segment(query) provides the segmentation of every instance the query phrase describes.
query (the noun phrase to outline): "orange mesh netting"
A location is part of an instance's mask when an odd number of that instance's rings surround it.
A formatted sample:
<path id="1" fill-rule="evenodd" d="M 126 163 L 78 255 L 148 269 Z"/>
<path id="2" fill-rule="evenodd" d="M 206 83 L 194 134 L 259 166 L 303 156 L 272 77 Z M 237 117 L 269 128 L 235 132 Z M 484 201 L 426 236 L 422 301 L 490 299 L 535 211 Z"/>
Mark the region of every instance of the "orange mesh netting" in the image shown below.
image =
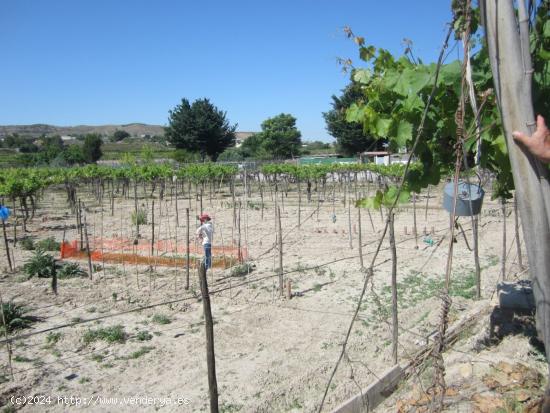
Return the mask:
<path id="1" fill-rule="evenodd" d="M 96 238 L 90 241 L 90 256 L 92 260 L 111 263 L 122 263 L 142 265 L 181 266 L 187 266 L 187 260 L 185 256 L 187 252 L 185 244 L 176 246 L 175 242 L 163 240 L 156 242 L 154 246 L 154 255 L 146 255 L 151 249 L 151 242 L 146 240 L 138 240 L 135 245 L 133 240 L 118 238 L 108 240 Z M 212 248 L 212 266 L 218 268 L 227 268 L 245 260 L 248 254 L 245 248 L 218 246 Z M 78 241 L 63 242 L 60 248 L 61 258 L 87 259 L 87 254 Z M 191 267 L 196 267 L 202 258 L 203 252 L 203 246 L 190 245 L 189 250 Z M 170 256 L 165 254 L 179 254 Z"/>

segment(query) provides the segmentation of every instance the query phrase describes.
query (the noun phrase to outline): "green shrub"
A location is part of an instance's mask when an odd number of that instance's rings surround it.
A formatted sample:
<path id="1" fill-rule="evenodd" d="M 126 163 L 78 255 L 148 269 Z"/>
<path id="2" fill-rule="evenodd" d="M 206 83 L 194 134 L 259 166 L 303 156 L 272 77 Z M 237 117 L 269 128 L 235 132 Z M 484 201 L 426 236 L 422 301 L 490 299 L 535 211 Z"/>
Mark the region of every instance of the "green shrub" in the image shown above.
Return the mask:
<path id="1" fill-rule="evenodd" d="M 23 250 L 34 250 L 35 248 L 34 240 L 30 237 L 25 237 L 19 241 L 19 244 Z"/>
<path id="2" fill-rule="evenodd" d="M 137 333 L 136 338 L 139 341 L 148 341 L 152 339 L 154 337 L 147 331 L 141 331 Z"/>
<path id="3" fill-rule="evenodd" d="M 235 277 L 248 275 L 250 273 L 254 270 L 255 266 L 254 264 L 248 263 L 243 263 L 232 268 L 231 271 L 231 276 Z"/>
<path id="4" fill-rule="evenodd" d="M 44 252 L 42 249 L 37 249 L 34 254 L 24 265 L 23 269 L 29 278 L 36 276 L 46 278 L 51 277 L 55 270 L 55 261 L 53 256 Z"/>
<path id="5" fill-rule="evenodd" d="M 48 237 L 37 242 L 36 244 L 36 248 L 45 251 L 59 251 L 60 249 L 60 243 L 56 241 L 53 237 Z"/>
<path id="6" fill-rule="evenodd" d="M 132 212 L 131 216 L 132 224 L 135 225 L 146 225 L 147 223 L 147 211 L 143 209 L 139 209 L 136 211 Z"/>
<path id="7" fill-rule="evenodd" d="M 127 336 L 122 325 L 114 326 L 96 329 L 94 330 L 90 329 L 84 333 L 83 338 L 83 343 L 88 344 L 98 340 L 102 340 L 111 343 L 125 343 Z"/>
<path id="8" fill-rule="evenodd" d="M 23 306 L 10 301 L 3 303 L 3 313 L 5 317 L 0 317 L 0 331 L 5 331 L 7 327 L 7 332 L 12 332 L 16 330 L 29 327 L 32 322 L 36 321 L 35 317 L 25 315 L 28 310 Z M 6 323 L 4 326 L 4 319 Z"/>
<path id="9" fill-rule="evenodd" d="M 48 345 L 52 346 L 56 344 L 61 338 L 62 337 L 62 333 L 58 332 L 57 333 L 53 332 L 49 332 L 47 336 L 46 337 L 46 341 Z"/>
<path id="10" fill-rule="evenodd" d="M 87 274 L 79 265 L 78 263 L 68 262 L 63 264 L 59 270 L 57 271 L 57 275 L 59 279 L 73 278 L 82 276 L 86 276 Z"/>
<path id="11" fill-rule="evenodd" d="M 143 346 L 138 350 L 133 352 L 129 355 L 122 358 L 128 360 L 132 359 L 136 359 L 148 353 L 155 348 L 151 346 Z"/>
<path id="12" fill-rule="evenodd" d="M 152 321 L 155 323 L 160 324 L 169 324 L 171 323 L 171 319 L 167 316 L 162 314 L 156 314 L 152 317 Z"/>

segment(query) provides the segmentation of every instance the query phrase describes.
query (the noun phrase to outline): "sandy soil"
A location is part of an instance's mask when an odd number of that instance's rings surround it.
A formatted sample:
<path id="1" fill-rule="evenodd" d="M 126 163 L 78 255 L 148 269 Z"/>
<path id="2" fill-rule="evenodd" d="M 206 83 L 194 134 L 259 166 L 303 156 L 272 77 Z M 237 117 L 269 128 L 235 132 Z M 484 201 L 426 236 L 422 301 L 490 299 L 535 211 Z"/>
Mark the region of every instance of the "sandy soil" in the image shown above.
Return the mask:
<path id="1" fill-rule="evenodd" d="M 0 350 L 0 405 L 10 406 L 10 396 L 52 396 L 48 404 L 22 406 L 22 411 L 66 411 L 71 400 L 88 411 L 207 411 L 209 404 L 203 312 L 196 271 L 191 270 L 191 289 L 184 290 L 184 268 L 138 266 L 131 264 L 107 264 L 93 275 L 93 281 L 85 277 L 59 280 L 59 295 L 52 294 L 48 279 L 34 278 L 28 280 L 21 271 L 11 275 L 5 268 L 1 281 L 2 299 L 25 304 L 41 321 L 18 333 L 38 332 L 27 338 L 14 340 L 13 351 L 15 382 L 5 381 L 9 376 L 7 350 Z M 359 261 L 357 211 L 351 208 L 351 225 L 340 195 L 333 201 L 328 194 L 318 209 L 315 193 L 311 203 L 302 198 L 301 226 L 298 230 L 297 196 L 291 192 L 281 205 L 285 277 L 292 281 L 293 298 L 288 300 L 278 295 L 278 252 L 274 247 L 276 229 L 273 202 L 268 193 L 262 221 L 259 196 L 255 192 L 241 210 L 241 238 L 256 269 L 246 276 L 230 277 L 230 270 L 216 269 L 208 275 L 213 305 L 217 378 L 221 412 L 312 412 L 318 407 L 338 356 L 365 280 Z M 411 204 L 398 209 L 395 226 L 398 252 L 399 312 L 399 359 L 407 359 L 437 328 L 440 301 L 436 294 L 443 282 L 449 242 L 448 231 L 449 219 L 433 189 L 425 216 L 426 194 L 417 201 L 418 240 L 412 236 L 413 209 Z M 376 262 L 375 273 L 350 336 L 346 354 L 329 390 L 324 411 L 331 409 L 366 386 L 391 365 L 391 334 L 390 253 L 386 239 Z M 486 197 L 480 225 L 480 255 L 482 270 L 482 303 L 473 301 L 473 256 L 460 233 L 455 237 L 452 279 L 456 289 L 451 310 L 451 322 L 492 298 L 501 272 L 502 222 L 499 205 Z M 133 238 L 130 217 L 134 200 L 117 198 L 113 217 L 107 198 L 102 209 L 89 193 L 80 195 L 86 205 L 90 238 Z M 50 190 L 42 198 L 36 218 L 29 224 L 30 235 L 39 239 L 52 236 L 61 241 L 64 228 L 66 240 L 80 239 L 63 192 Z M 197 201 L 179 200 L 180 226 L 176 226 L 173 200 L 169 196 L 162 202 L 156 199 L 156 239 L 178 238 L 179 244 L 185 241 L 185 208 L 190 206 L 192 218 L 197 214 Z M 204 209 L 213 215 L 216 229 L 215 243 L 229 245 L 231 238 L 237 239 L 237 229 L 233 229 L 231 199 L 228 195 L 215 201 L 204 198 Z M 379 212 L 371 212 L 372 223 L 364 209 L 362 213 L 363 254 L 366 265 L 370 262 L 384 225 Z M 122 324 L 127 337 L 124 343 L 111 343 L 101 340 L 84 343 L 86 331 Z M 515 278 L 517 271 L 513 212 L 508 218 L 508 277 Z M 14 256 L 19 270 L 32 253 L 16 247 Z M 468 241 L 472 245 L 470 219 L 460 218 Z M 38 331 L 85 320 L 94 320 L 42 333 Z M 150 239 L 151 224 L 140 227 L 143 239 Z M 178 398 L 185 398 L 183 406 L 165 404 Z M 175 302 L 133 312 L 127 311 L 171 301 Z M 141 197 L 140 203 L 150 210 L 150 198 Z"/>

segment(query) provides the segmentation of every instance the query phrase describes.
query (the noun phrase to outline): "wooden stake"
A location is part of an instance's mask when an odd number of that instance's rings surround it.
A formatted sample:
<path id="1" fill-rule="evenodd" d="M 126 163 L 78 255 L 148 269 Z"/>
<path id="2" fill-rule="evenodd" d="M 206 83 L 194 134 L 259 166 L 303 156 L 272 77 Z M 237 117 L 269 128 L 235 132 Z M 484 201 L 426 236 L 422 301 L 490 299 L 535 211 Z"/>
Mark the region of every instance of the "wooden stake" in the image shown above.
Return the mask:
<path id="1" fill-rule="evenodd" d="M 189 208 L 186 208 L 186 264 L 187 262 L 186 269 L 186 276 L 185 289 L 188 290 L 189 288 L 189 277 L 190 269 L 189 271 L 190 263 L 190 213 Z"/>
<path id="2" fill-rule="evenodd" d="M 472 224 L 473 222 L 473 243 L 474 255 L 475 269 L 476 291 L 476 299 L 481 299 L 481 271 L 479 259 L 478 244 L 478 216 L 476 215 L 473 219 Z"/>
<path id="3" fill-rule="evenodd" d="M 84 215 L 84 223 L 83 230 L 85 238 L 87 256 L 88 260 L 89 278 L 92 279 L 93 268 L 92 267 L 91 257 L 90 250 L 88 233 L 87 228 L 87 222 L 86 215 Z"/>
<path id="4" fill-rule="evenodd" d="M 519 270 L 522 271 L 524 270 L 521 247 L 519 231 L 519 218 L 518 214 L 517 197 L 514 197 L 514 206 L 515 228 L 515 238 L 518 261 Z"/>
<path id="5" fill-rule="evenodd" d="M 395 239 L 394 228 L 394 214 L 390 213 L 389 221 L 390 239 L 390 245 L 392 257 L 392 271 L 391 278 L 392 300 L 392 355 L 394 364 L 397 364 L 398 330 L 398 312 L 397 279 L 397 259 Z"/>
<path id="6" fill-rule="evenodd" d="M 218 404 L 218 394 L 216 373 L 215 364 L 214 341 L 213 321 L 206 275 L 206 270 L 204 262 L 201 262 L 199 269 L 199 276 L 205 322 L 206 342 L 207 365 L 210 400 L 210 409 L 211 413 L 218 413 L 219 409 Z"/>
<path id="7" fill-rule="evenodd" d="M 4 309 L 4 305 L 1 293 L 0 291 L 0 307 L 3 325 L 4 326 L 4 330 L 5 342 L 8 355 L 8 363 L 10 371 L 10 373 L 12 381 L 15 381 L 14 378 L 13 370 L 12 365 L 12 357 L 11 340 L 9 339 L 7 326 Z"/>
<path id="8" fill-rule="evenodd" d="M 155 216 L 154 211 L 155 201 L 153 198 L 152 202 L 151 213 L 151 223 L 152 227 L 151 236 L 151 256 L 153 259 L 154 255 L 154 251 L 155 233 L 155 222 L 154 218 Z"/>
<path id="9" fill-rule="evenodd" d="M 279 285 L 280 295 L 282 296 L 284 292 L 283 291 L 283 248 L 282 233 L 281 220 L 280 209 L 277 205 L 277 214 L 278 228 L 278 232 L 279 266 Z"/>
<path id="10" fill-rule="evenodd" d="M 291 281 L 292 280 L 288 279 L 286 285 L 286 297 L 289 301 L 290 300 L 292 296 L 291 289 Z"/>
<path id="11" fill-rule="evenodd" d="M 503 231 L 502 246 L 501 269 L 501 276 L 503 281 L 507 280 L 506 279 L 506 252 L 507 254 L 506 247 L 507 242 L 506 235 L 506 202 L 505 198 L 501 198 L 501 208 L 503 219 Z"/>
<path id="12" fill-rule="evenodd" d="M 362 231 L 361 212 L 361 208 L 357 207 L 358 221 L 358 244 L 360 263 L 360 268 L 363 269 L 364 267 L 363 255 L 362 246 Z"/>
<path id="13" fill-rule="evenodd" d="M 7 255 L 10 272 L 13 272 L 13 267 L 9 249 L 9 245 L 7 235 L 5 222 L 6 221 L 2 220 L 2 224 L 4 240 L 5 244 L 6 254 Z"/>

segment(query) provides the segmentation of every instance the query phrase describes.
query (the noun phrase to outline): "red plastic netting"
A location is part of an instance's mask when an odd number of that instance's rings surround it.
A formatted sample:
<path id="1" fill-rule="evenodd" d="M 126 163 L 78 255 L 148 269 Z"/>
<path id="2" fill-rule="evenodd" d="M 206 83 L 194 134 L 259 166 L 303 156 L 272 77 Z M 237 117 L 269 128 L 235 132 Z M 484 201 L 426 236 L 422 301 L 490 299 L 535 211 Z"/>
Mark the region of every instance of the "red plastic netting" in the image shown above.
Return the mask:
<path id="1" fill-rule="evenodd" d="M 96 238 L 90 241 L 90 258 L 94 261 L 113 263 L 123 263 L 141 265 L 182 266 L 187 266 L 187 249 L 185 245 L 177 245 L 173 241 L 159 240 L 153 246 L 153 251 L 151 255 L 151 242 L 146 240 L 133 240 L 118 238 L 108 240 Z M 212 266 L 218 268 L 227 268 L 245 260 L 248 255 L 246 249 L 232 246 L 214 246 L 212 250 Z M 60 248 L 61 259 L 87 259 L 87 253 L 79 241 L 63 242 Z M 190 267 L 196 267 L 202 258 L 204 248 L 200 245 L 190 245 L 189 250 L 190 256 L 189 263 Z"/>

